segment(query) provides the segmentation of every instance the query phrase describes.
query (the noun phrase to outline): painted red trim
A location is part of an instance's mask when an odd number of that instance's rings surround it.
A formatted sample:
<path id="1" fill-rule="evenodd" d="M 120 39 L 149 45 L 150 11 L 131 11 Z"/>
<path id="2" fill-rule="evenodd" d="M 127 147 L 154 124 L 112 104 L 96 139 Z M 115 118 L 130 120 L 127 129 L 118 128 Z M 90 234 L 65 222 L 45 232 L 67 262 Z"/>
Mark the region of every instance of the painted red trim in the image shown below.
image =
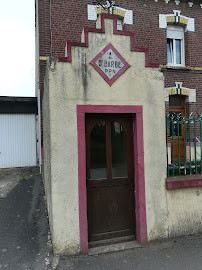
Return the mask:
<path id="1" fill-rule="evenodd" d="M 166 179 L 166 189 L 169 190 L 176 189 L 189 188 L 198 187 L 202 187 L 202 174 L 197 174 L 199 175 L 190 175 L 182 176 L 170 177 Z"/>
<path id="2" fill-rule="evenodd" d="M 87 206 L 86 185 L 86 158 L 85 131 L 85 114 L 83 113 L 79 113 L 77 109 L 77 124 L 78 146 L 78 181 L 79 203 L 79 214 L 80 236 L 80 251 L 83 253 L 88 253 L 88 235 L 87 216 Z"/>
<path id="3" fill-rule="evenodd" d="M 192 142 L 190 143 L 191 147 L 195 146 L 195 144 L 196 143 Z M 196 144 L 196 146 L 200 146 L 201 145 L 200 142 L 197 141 Z M 189 142 L 186 142 L 186 146 L 189 146 Z"/>
<path id="4" fill-rule="evenodd" d="M 111 43 L 110 43 L 92 60 L 90 64 L 96 69 L 96 70 L 104 79 L 110 86 L 127 70 L 130 66 L 126 61 L 120 54 L 113 46 Z M 101 69 L 97 66 L 96 62 L 101 56 L 102 55 L 106 53 L 110 48 L 119 58 L 124 64 L 124 67 L 111 79 L 109 79 Z"/>
<path id="5" fill-rule="evenodd" d="M 143 243 L 147 242 L 147 231 L 146 210 L 145 185 L 144 166 L 144 152 L 143 131 L 143 114 L 142 109 L 141 111 L 136 113 L 133 117 L 134 134 L 133 139 L 134 137 L 134 165 L 135 173 L 134 177 L 135 183 L 135 200 L 136 222 L 136 231 L 137 241 L 142 244 Z"/>
<path id="6" fill-rule="evenodd" d="M 135 181 L 135 198 L 136 220 L 137 238 L 138 242 L 143 243 L 147 241 L 147 234 L 146 211 L 145 186 L 144 165 L 144 154 L 143 131 L 143 110 L 142 106 L 136 106 L 102 105 L 77 105 L 77 115 L 78 149 L 78 176 L 79 198 L 79 216 L 80 238 L 80 249 L 81 253 L 88 253 L 88 239 L 87 216 L 87 205 L 86 182 L 86 157 L 85 134 L 85 114 L 88 113 L 129 113 L 134 115 L 133 119 L 134 123 L 134 159 L 135 173 L 134 177 Z"/>
<path id="7" fill-rule="evenodd" d="M 41 151 L 41 155 L 43 161 L 44 159 L 44 148 L 42 146 Z"/>
<path id="8" fill-rule="evenodd" d="M 131 114 L 138 113 L 142 113 L 142 107 L 140 104 L 139 106 L 133 105 L 77 105 L 77 113 L 127 113 Z"/>
<path id="9" fill-rule="evenodd" d="M 68 57 L 58 57 L 58 60 L 61 62 L 68 62 Z"/>
<path id="10" fill-rule="evenodd" d="M 105 33 L 105 26 L 104 19 L 107 18 L 113 19 L 113 34 L 130 36 L 131 46 L 131 51 L 138 52 L 144 52 L 145 54 L 145 66 L 148 67 L 159 67 L 159 64 L 155 63 L 150 63 L 149 58 L 149 48 L 139 48 L 134 46 L 134 32 L 124 31 L 117 30 L 117 16 L 115 15 L 105 14 L 101 14 L 101 29 L 91 28 L 84 28 L 84 38 L 85 42 L 84 43 L 80 42 L 75 42 L 67 41 L 67 51 L 68 57 L 58 57 L 58 60 L 61 62 L 70 62 L 72 61 L 71 48 L 73 46 L 84 47 L 88 47 L 89 45 L 89 38 L 88 34 L 91 32 L 96 33 Z"/>

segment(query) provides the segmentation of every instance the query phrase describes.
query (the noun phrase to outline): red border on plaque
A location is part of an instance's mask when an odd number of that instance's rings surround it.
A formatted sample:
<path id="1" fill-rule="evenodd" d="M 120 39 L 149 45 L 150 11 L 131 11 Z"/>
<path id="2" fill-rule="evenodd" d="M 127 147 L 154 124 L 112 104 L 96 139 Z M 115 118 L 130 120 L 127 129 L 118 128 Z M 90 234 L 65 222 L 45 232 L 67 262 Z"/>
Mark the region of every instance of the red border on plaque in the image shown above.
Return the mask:
<path id="1" fill-rule="evenodd" d="M 90 63 L 96 70 L 104 79 L 110 86 L 127 70 L 130 66 L 126 61 L 114 47 L 114 46 L 110 43 L 93 59 Z M 110 48 L 115 54 L 122 62 L 124 65 L 124 67 L 120 70 L 112 77 L 114 78 L 109 79 L 105 73 L 100 69 L 96 63 L 97 60 L 106 53 Z"/>

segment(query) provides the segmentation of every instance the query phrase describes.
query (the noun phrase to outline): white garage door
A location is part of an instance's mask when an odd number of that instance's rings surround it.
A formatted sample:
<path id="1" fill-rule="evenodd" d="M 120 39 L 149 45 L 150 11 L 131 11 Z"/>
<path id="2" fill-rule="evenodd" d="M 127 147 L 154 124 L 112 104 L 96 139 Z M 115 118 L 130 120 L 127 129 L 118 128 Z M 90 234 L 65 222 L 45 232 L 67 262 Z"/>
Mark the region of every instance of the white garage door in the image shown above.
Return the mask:
<path id="1" fill-rule="evenodd" d="M 36 141 L 36 133 L 35 114 L 0 114 L 0 168 L 18 167 L 29 166 L 37 166 Z"/>

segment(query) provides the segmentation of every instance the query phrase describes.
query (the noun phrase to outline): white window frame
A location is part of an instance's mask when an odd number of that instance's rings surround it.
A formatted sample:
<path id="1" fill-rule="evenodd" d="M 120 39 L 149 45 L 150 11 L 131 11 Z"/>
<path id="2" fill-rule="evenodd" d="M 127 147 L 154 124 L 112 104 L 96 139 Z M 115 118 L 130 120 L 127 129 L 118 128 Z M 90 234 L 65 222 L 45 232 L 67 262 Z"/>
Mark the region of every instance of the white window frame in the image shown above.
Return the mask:
<path id="1" fill-rule="evenodd" d="M 172 39 L 173 41 L 173 52 L 171 56 L 172 56 L 172 63 L 167 63 L 168 66 L 177 66 L 181 67 L 185 66 L 185 52 L 184 35 L 184 28 L 180 26 L 174 26 L 168 25 L 167 28 L 167 39 Z M 176 64 L 176 40 L 181 40 L 181 64 Z"/>

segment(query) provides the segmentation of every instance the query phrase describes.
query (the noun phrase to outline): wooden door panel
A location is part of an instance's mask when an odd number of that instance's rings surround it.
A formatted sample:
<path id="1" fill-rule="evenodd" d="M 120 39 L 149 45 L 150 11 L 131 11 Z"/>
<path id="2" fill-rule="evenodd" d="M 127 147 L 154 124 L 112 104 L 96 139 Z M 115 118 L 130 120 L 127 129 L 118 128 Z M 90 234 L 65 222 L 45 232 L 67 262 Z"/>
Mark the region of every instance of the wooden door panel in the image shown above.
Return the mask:
<path id="1" fill-rule="evenodd" d="M 131 196 L 130 187 L 127 185 L 123 186 L 113 186 L 109 187 L 89 188 L 88 193 L 88 208 L 89 224 L 91 231 L 91 236 L 88 240 L 98 239 L 103 239 L 103 233 L 105 233 L 105 238 L 107 238 L 107 232 L 109 239 L 114 232 L 124 231 L 128 234 L 128 230 L 133 231 L 133 224 L 132 219 L 134 218 L 130 216 L 134 209 L 130 209 L 132 199 Z"/>
<path id="2" fill-rule="evenodd" d="M 87 158 L 87 193 L 88 223 L 89 241 L 99 240 L 128 235 L 135 234 L 134 184 L 133 153 L 133 129 L 131 116 L 121 115 L 109 115 L 88 115 L 86 118 L 86 136 Z M 91 164 L 97 164 L 91 161 L 93 158 L 97 160 L 96 155 L 99 155 L 99 151 L 91 152 L 91 138 L 96 141 L 96 134 L 100 134 L 93 128 L 98 125 L 98 132 L 100 123 L 105 127 L 106 145 L 106 154 L 107 172 L 105 178 L 98 178 L 94 179 L 91 172 Z M 122 148 L 124 151 L 124 159 L 127 163 L 127 172 L 122 173 L 123 171 L 122 167 L 119 168 L 119 160 L 123 161 L 123 155 L 120 159 L 112 155 L 112 147 L 115 155 L 122 155 L 122 151 L 118 151 L 113 145 L 113 143 L 122 143 Z M 102 130 L 102 141 L 104 141 L 103 136 L 103 127 Z M 116 167 L 113 166 L 112 160 L 113 160 Z M 93 137 L 90 135 L 93 130 Z M 125 132 L 124 136 L 118 134 L 123 134 Z M 123 136 L 119 138 L 115 136 Z"/>
<path id="3" fill-rule="evenodd" d="M 174 138 L 174 161 L 177 162 L 178 162 L 179 158 L 180 155 L 180 161 L 184 161 L 184 139 L 185 138 L 181 137 L 179 139 L 179 144 L 180 152 L 178 157 L 178 139 L 176 138 Z M 171 158 L 172 160 L 172 155 L 173 149 L 172 145 L 173 141 L 172 143 L 172 138 L 170 139 L 171 145 Z"/>
<path id="4" fill-rule="evenodd" d="M 128 178 L 117 178 L 115 179 L 111 179 L 110 181 L 107 179 L 92 180 L 88 181 L 87 186 L 88 188 L 93 187 L 107 187 L 121 185 L 129 185 L 129 183 L 130 183 Z"/>
<path id="5" fill-rule="evenodd" d="M 170 129 L 170 134 L 171 152 L 171 160 L 173 160 L 173 141 L 174 143 L 174 161 L 177 162 L 178 162 L 180 155 L 180 161 L 184 161 L 184 139 L 185 141 L 184 134 L 184 128 L 182 124 L 180 126 L 179 142 L 180 152 L 178 157 L 178 135 L 177 126 L 176 129 L 174 131 L 174 137 L 172 141 L 172 133 Z M 176 96 L 178 100 L 176 104 L 171 104 L 173 105 L 169 107 L 169 114 L 174 114 L 175 116 L 179 113 L 182 118 L 184 114 L 185 116 L 185 101 L 184 97 L 176 95 Z"/>

